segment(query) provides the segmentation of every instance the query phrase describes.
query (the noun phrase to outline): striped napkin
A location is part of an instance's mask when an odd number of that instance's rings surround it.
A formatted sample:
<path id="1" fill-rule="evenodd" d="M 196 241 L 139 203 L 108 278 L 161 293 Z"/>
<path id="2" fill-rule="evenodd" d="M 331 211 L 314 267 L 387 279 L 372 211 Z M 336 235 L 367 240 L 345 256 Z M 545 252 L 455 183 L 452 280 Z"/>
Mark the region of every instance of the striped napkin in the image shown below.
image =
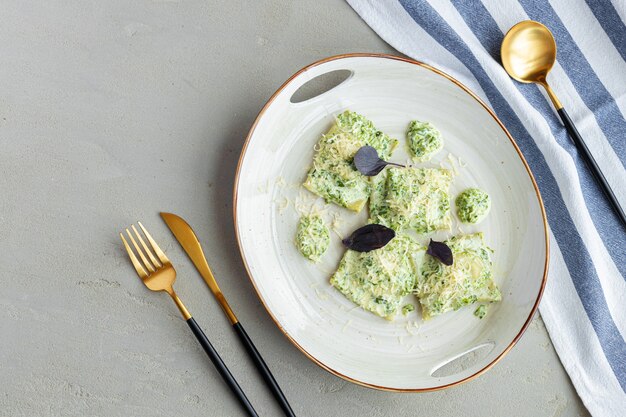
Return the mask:
<path id="1" fill-rule="evenodd" d="M 517 22 L 530 19 L 543 23 L 554 33 L 558 47 L 558 61 L 552 71 L 549 80 L 601 167 L 622 205 L 626 207 L 626 1 L 620 0 L 510 0 L 347 0 L 357 13 L 388 43 L 404 54 L 437 67 L 458 79 L 474 91 L 493 108 L 518 143 L 535 176 L 544 200 L 551 232 L 550 272 L 540 311 L 558 354 L 588 410 L 595 416 L 626 416 L 626 232 L 577 152 L 549 101 L 539 86 L 518 83 L 510 79 L 500 64 L 499 51 L 504 34 Z"/>

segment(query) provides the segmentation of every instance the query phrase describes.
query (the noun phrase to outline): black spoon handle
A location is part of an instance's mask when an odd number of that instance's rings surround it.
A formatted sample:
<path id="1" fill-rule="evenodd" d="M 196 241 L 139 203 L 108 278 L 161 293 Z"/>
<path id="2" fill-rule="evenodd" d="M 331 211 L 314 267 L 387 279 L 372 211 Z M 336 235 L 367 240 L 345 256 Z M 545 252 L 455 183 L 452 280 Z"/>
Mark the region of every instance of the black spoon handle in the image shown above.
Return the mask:
<path id="1" fill-rule="evenodd" d="M 233 392 L 237 397 L 249 416 L 258 417 L 257 413 L 231 373 L 223 361 L 193 317 L 187 319 L 187 323 L 211 360 L 217 370 Z"/>
<path id="2" fill-rule="evenodd" d="M 611 203 L 615 211 L 622 221 L 625 227 L 626 225 L 626 215 L 615 195 L 588 148 L 580 135 L 573 122 L 564 108 L 557 109 L 557 111 L 565 127 L 582 157 L 588 166 L 594 177 L 601 187 L 606 196 Z"/>
<path id="3" fill-rule="evenodd" d="M 296 417 L 280 387 L 265 362 L 241 324 L 242 323 L 236 322 L 233 326 L 244 345 L 249 355 L 250 355 L 262 376 L 272 392 L 286 416 L 291 417 Z"/>

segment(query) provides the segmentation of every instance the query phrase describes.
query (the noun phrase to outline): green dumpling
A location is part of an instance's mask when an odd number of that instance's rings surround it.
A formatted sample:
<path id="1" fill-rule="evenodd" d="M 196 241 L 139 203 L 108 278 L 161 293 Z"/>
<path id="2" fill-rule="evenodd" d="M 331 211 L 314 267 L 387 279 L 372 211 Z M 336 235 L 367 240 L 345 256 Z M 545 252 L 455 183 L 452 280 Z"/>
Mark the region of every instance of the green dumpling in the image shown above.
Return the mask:
<path id="1" fill-rule="evenodd" d="M 440 131 L 434 127 L 430 122 L 423 122 L 415 120 L 410 123 L 407 132 L 407 138 L 410 152 L 416 161 L 423 162 L 430 160 L 434 154 L 438 152 L 443 148 L 444 142 Z"/>

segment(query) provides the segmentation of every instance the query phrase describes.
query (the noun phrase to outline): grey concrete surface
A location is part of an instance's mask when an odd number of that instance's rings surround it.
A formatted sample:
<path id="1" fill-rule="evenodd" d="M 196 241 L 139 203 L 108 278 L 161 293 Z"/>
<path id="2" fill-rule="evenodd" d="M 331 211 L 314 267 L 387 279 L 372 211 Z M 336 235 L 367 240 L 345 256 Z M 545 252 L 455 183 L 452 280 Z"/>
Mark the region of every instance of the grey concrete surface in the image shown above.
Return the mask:
<path id="1" fill-rule="evenodd" d="M 214 301 L 156 213 L 165 210 L 181 214 L 195 226 L 224 291 L 300 416 L 583 416 L 587 415 L 556 355 L 539 317 L 515 349 L 487 374 L 463 386 L 427 394 L 390 394 L 356 386 L 334 377 L 312 363 L 283 337 L 258 301 L 241 262 L 233 233 L 231 194 L 235 168 L 244 137 L 262 104 L 285 79 L 302 66 L 327 55 L 359 51 L 392 52 L 342 0 L 304 1 L 128 0 L 1 0 L 0 39 L 0 416 L 236 416 L 242 413 L 166 295 L 148 292 L 135 275 L 118 240 L 117 231 L 140 218 L 178 266 L 177 290 L 221 354 L 262 416 L 280 416 L 279 410 Z"/>

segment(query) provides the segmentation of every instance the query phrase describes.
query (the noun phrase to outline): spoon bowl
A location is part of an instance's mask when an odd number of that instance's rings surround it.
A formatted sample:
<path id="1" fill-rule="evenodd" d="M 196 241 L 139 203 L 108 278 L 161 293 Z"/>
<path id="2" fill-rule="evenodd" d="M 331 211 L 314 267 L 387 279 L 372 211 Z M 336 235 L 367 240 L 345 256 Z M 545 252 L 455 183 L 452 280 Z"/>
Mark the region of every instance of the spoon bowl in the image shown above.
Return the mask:
<path id="1" fill-rule="evenodd" d="M 546 81 L 548 73 L 552 68 L 556 60 L 557 49 L 555 40 L 550 30 L 539 22 L 528 20 L 517 24 L 508 31 L 503 40 L 501 48 L 501 59 L 506 72 L 514 79 L 523 83 L 536 83 L 542 85 L 556 108 L 561 109 L 562 105 Z"/>
<path id="2" fill-rule="evenodd" d="M 540 23 L 533 21 L 523 21 L 512 27 L 504 37 L 501 50 L 501 57 L 504 68 L 511 77 L 520 82 L 545 84 L 547 75 L 555 63 L 557 49 L 555 40 L 549 29 Z"/>

